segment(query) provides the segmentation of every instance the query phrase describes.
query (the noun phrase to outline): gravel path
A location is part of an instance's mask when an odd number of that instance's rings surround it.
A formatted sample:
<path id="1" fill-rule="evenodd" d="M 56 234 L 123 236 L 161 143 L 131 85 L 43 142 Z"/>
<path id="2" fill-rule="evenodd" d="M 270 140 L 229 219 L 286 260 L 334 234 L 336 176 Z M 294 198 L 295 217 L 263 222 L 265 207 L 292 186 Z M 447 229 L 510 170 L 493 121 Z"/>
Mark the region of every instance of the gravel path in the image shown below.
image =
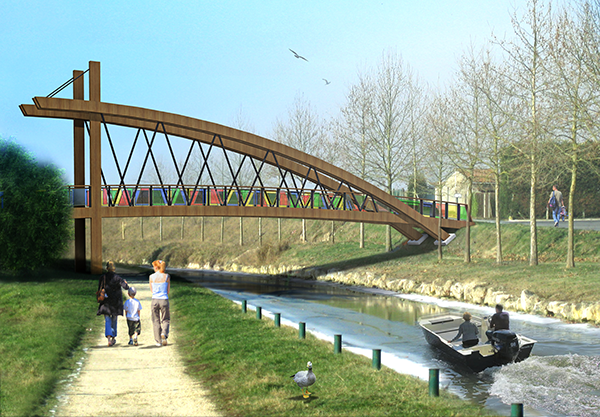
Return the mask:
<path id="1" fill-rule="evenodd" d="M 88 348 L 87 355 L 80 375 L 67 390 L 55 415 L 60 416 L 179 416 L 216 416 L 221 415 L 210 400 L 208 391 L 184 372 L 184 367 L 175 347 L 177 343 L 177 318 L 173 316 L 168 346 L 156 348 L 153 336 L 150 310 L 151 296 L 148 283 L 134 280 L 128 282 L 137 288 L 137 297 L 142 303 L 141 319 L 142 332 L 138 340 L 139 346 L 128 345 L 129 338 L 125 316 L 119 317 L 117 343 L 112 347 L 107 347 L 107 340 L 104 336 L 104 323 L 103 316 L 99 317 L 94 331 L 98 333 L 98 337 L 93 345 Z"/>

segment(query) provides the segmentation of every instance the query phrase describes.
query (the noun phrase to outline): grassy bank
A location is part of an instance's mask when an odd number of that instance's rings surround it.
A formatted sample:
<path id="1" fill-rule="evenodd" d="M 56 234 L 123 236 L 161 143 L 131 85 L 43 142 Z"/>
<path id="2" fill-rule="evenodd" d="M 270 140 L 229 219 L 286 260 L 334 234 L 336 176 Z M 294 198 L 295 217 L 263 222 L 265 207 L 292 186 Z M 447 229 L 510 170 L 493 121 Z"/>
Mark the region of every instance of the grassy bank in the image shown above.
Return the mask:
<path id="1" fill-rule="evenodd" d="M 0 416 L 31 416 L 47 414 L 46 398 L 53 393 L 57 382 L 75 367 L 72 353 L 95 318 L 95 310 L 90 314 L 90 308 L 94 308 L 94 295 L 97 283 L 96 277 L 81 275 L 61 270 L 48 270 L 26 276 L 15 276 L 0 274 L 0 312 L 2 319 L 2 336 L 0 340 L 0 355 L 1 389 Z"/>
<path id="2" fill-rule="evenodd" d="M 214 396 L 218 406 L 230 416 L 261 416 L 265 415 L 288 416 L 320 416 L 324 415 L 365 416 L 397 415 L 408 416 L 465 416 L 488 415 L 487 411 L 444 392 L 437 398 L 429 398 L 427 383 L 385 368 L 380 371 L 372 370 L 369 359 L 346 352 L 338 355 L 334 354 L 332 344 L 317 339 L 309 334 L 305 340 L 298 339 L 298 330 L 286 327 L 276 328 L 269 319 L 257 320 L 253 313 L 243 314 L 239 306 L 202 288 L 179 282 L 172 287 L 172 310 L 178 324 L 178 349 L 183 356 L 189 372 L 203 381 Z M 301 391 L 289 376 L 305 368 L 308 361 L 312 361 L 317 381 L 309 390 L 313 393 L 308 401 L 302 398 Z"/>
<path id="3" fill-rule="evenodd" d="M 332 243 L 331 222 L 307 221 L 307 242 L 300 241 L 301 220 L 282 220 L 282 241 L 278 240 L 277 220 L 264 218 L 262 246 L 258 241 L 256 219 L 244 219 L 243 246 L 239 242 L 239 218 L 224 219 L 224 239 L 221 243 L 221 220 L 217 218 L 205 218 L 203 240 L 201 219 L 185 219 L 181 240 L 181 218 L 164 218 L 163 223 L 163 240 L 160 240 L 159 219 L 144 219 L 144 233 L 142 238 L 139 219 L 105 219 L 104 258 L 134 263 L 146 263 L 157 258 L 165 259 L 171 266 L 185 266 L 189 264 L 229 266 L 233 263 L 251 266 L 274 265 L 297 266 L 301 268 L 316 267 L 323 271 L 333 270 L 350 271 L 362 274 L 386 275 L 387 279 L 410 279 L 418 283 L 437 280 L 461 282 L 482 282 L 498 290 L 519 296 L 523 290 L 528 290 L 549 301 L 582 302 L 594 302 L 600 299 L 600 284 L 596 271 L 600 255 L 600 233 L 586 230 L 575 231 L 576 268 L 566 270 L 567 229 L 541 226 L 538 230 L 539 266 L 529 267 L 529 227 L 521 224 L 507 224 L 502 226 L 504 263 L 495 263 L 495 224 L 479 223 L 471 229 L 472 262 L 468 265 L 463 262 L 465 239 L 465 229 L 459 230 L 456 238 L 444 251 L 444 260 L 438 263 L 436 248 L 430 238 L 420 246 L 407 246 L 403 237 L 394 233 L 395 251 L 385 252 L 385 227 L 365 224 L 366 236 L 365 248 L 359 248 L 357 237 L 359 225 L 352 223 L 334 223 L 335 239 Z"/>

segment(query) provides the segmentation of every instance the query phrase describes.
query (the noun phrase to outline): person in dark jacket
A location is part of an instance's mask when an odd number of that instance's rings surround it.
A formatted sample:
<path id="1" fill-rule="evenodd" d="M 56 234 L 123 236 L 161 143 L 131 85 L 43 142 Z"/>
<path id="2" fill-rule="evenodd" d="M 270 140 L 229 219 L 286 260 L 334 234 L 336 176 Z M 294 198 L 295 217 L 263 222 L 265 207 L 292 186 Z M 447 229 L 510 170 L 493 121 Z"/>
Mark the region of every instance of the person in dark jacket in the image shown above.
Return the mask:
<path id="1" fill-rule="evenodd" d="M 487 340 L 491 340 L 491 336 L 494 331 L 501 330 L 509 330 L 510 326 L 509 314 L 505 311 L 503 311 L 503 307 L 500 303 L 495 306 L 496 313 L 491 317 L 489 326 L 489 330 L 486 331 Z"/>
<path id="2" fill-rule="evenodd" d="M 106 266 L 107 272 L 99 278 L 98 291 L 104 285 L 106 297 L 102 303 L 98 307 L 97 315 L 105 315 L 105 335 L 108 341 L 108 346 L 112 346 L 116 343 L 117 331 L 117 320 L 119 315 L 123 316 L 123 297 L 121 288 L 126 290 L 129 289 L 128 282 L 115 273 L 115 266 L 113 262 L 109 261 Z"/>

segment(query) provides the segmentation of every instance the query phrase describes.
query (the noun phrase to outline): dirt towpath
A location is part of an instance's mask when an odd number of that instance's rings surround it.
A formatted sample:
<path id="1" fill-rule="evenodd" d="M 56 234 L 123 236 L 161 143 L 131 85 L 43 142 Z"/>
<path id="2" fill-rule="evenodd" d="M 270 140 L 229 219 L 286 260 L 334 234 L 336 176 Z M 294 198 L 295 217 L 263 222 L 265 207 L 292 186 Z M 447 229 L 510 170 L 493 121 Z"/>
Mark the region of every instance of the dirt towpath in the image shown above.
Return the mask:
<path id="1" fill-rule="evenodd" d="M 210 400 L 208 392 L 200 384 L 184 373 L 184 367 L 176 349 L 177 341 L 177 318 L 173 316 L 168 345 L 156 348 L 152 330 L 150 307 L 151 295 L 147 280 L 126 278 L 129 284 L 135 286 L 138 298 L 142 303 L 141 320 L 142 331 L 137 346 L 128 345 L 129 338 L 125 316 L 119 317 L 117 343 L 111 347 L 107 347 L 107 340 L 104 336 L 104 317 L 100 315 L 93 331 L 98 334 L 96 341 L 88 349 L 86 358 L 79 376 L 67 390 L 55 415 L 60 416 L 179 416 L 216 416 L 221 415 Z"/>

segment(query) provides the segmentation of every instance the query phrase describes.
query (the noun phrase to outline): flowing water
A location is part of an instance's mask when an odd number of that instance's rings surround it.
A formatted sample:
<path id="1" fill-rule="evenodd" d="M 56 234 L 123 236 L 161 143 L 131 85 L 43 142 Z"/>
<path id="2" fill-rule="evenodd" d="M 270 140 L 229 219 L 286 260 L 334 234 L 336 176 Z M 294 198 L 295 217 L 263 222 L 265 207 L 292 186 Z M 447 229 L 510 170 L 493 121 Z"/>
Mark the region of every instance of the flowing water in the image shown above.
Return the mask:
<path id="1" fill-rule="evenodd" d="M 477 374 L 447 362 L 447 358 L 427 344 L 416 322 L 421 315 L 468 311 L 478 316 L 493 315 L 493 309 L 429 297 L 400 294 L 388 291 L 361 287 L 351 287 L 333 283 L 210 271 L 178 270 L 178 274 L 236 302 L 247 300 L 249 310 L 261 306 L 265 316 L 273 317 L 273 313 L 281 313 L 281 323 L 297 327 L 299 322 L 305 322 L 307 330 L 324 339 L 332 341 L 335 334 L 342 334 L 343 348 L 370 357 L 373 349 L 381 349 L 382 364 L 403 373 L 410 374 L 426 380 L 429 368 L 440 368 L 440 385 L 466 399 L 479 403 L 504 415 L 510 415 L 510 404 L 523 402 L 526 416 L 600 416 L 600 329 L 581 324 L 566 324 L 556 319 L 530 315 L 511 313 L 511 330 L 537 340 L 530 358 L 520 363 L 489 369 Z"/>

